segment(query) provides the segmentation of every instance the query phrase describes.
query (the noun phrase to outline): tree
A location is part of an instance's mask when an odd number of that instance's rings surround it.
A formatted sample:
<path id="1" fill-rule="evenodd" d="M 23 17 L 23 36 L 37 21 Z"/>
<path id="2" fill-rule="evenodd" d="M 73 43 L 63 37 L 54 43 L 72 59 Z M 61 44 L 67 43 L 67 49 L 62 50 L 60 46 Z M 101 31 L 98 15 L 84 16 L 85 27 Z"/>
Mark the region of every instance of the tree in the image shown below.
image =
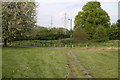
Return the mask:
<path id="1" fill-rule="evenodd" d="M 34 29 L 37 29 L 32 33 L 35 33 L 35 39 L 40 40 L 47 40 L 48 38 L 49 32 L 48 28 L 40 26 L 38 26 Z"/>
<path id="2" fill-rule="evenodd" d="M 37 27 L 33 28 L 33 31 L 32 34 L 34 34 L 31 36 L 32 37 L 32 39 L 37 39 L 37 40 L 57 40 L 57 39 L 69 38 L 70 37 L 70 33 L 69 30 L 65 28 L 46 28 L 47 27 L 37 26 Z M 33 36 L 33 37 L 32 36 Z"/>
<path id="3" fill-rule="evenodd" d="M 116 21 L 118 22 L 116 23 L 118 28 L 118 40 L 120 40 L 120 19 Z M 119 1 L 119 3 L 120 3 L 120 2 Z"/>
<path id="4" fill-rule="evenodd" d="M 53 36 L 53 39 L 58 39 L 69 38 L 70 37 L 70 33 L 68 29 L 60 27 L 61 28 L 51 28 L 49 31 L 51 35 L 52 38 Z"/>
<path id="5" fill-rule="evenodd" d="M 117 21 L 117 25 L 120 29 L 120 19 L 118 20 Z"/>
<path id="6" fill-rule="evenodd" d="M 93 36 L 95 41 L 98 42 L 103 42 L 108 40 L 109 38 L 107 34 L 106 29 L 104 26 L 99 25 L 98 28 L 97 28 L 95 33 L 94 36 Z"/>
<path id="7" fill-rule="evenodd" d="M 80 28 L 76 29 L 73 33 L 73 40 L 77 42 L 84 42 L 88 40 L 88 35 L 84 29 Z"/>
<path id="8" fill-rule="evenodd" d="M 3 32 L 4 46 L 7 46 L 7 42 L 10 41 L 20 38 L 28 37 L 29 35 L 29 31 L 31 31 L 31 27 L 32 28 L 34 27 L 36 22 L 35 17 L 35 13 L 36 15 L 35 10 L 36 6 L 35 2 L 3 2 L 2 5 L 2 28 Z"/>
<path id="9" fill-rule="evenodd" d="M 101 6 L 100 2 L 96 1 L 91 1 L 89 2 L 85 5 L 84 5 L 82 9 L 83 11 L 78 12 L 78 14 L 75 18 L 74 24 L 75 23 L 74 29 L 81 27 L 81 28 L 85 28 L 85 30 L 86 30 L 88 34 L 91 34 L 89 35 L 92 39 L 92 35 L 93 36 L 95 31 L 99 24 L 100 25 L 106 27 L 104 28 L 109 28 L 110 26 L 110 17 L 109 17 L 107 12 L 101 8 Z"/>
<path id="10" fill-rule="evenodd" d="M 117 22 L 116 24 L 112 24 L 110 28 L 108 29 L 109 33 L 108 33 L 110 41 L 111 40 L 117 40 L 119 38 L 118 35 L 118 29 Z"/>

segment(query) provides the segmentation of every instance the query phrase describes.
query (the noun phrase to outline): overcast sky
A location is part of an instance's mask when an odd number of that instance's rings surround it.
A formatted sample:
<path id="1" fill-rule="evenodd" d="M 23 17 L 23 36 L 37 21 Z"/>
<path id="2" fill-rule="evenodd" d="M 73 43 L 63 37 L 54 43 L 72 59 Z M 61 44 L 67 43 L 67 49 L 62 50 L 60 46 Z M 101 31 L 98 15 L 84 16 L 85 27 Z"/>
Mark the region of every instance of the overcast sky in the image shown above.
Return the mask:
<path id="1" fill-rule="evenodd" d="M 79 11 L 81 11 L 83 6 L 89 1 L 93 1 L 91 0 L 35 0 L 38 2 L 37 15 L 37 24 L 41 26 L 48 27 L 52 27 L 50 26 L 51 22 L 51 15 L 53 19 L 53 26 L 56 27 L 63 27 L 64 25 L 64 21 L 65 13 L 67 14 L 67 16 L 66 14 L 67 18 L 73 19 L 73 27 L 74 25 L 74 19 L 76 15 L 77 15 Z M 101 6 L 109 15 L 112 23 L 115 23 L 117 21 L 118 17 L 118 0 L 96 0 L 101 2 Z M 65 27 L 69 29 L 70 27 L 69 28 L 70 24 L 70 21 L 67 20 L 66 24 L 67 26 Z"/>

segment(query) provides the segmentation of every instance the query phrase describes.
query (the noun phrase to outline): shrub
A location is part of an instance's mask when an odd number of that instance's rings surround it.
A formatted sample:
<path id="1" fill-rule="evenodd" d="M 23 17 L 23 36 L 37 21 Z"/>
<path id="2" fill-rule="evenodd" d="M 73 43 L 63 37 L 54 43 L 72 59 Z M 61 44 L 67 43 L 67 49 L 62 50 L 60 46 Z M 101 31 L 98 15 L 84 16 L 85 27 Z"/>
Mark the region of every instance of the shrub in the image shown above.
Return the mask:
<path id="1" fill-rule="evenodd" d="M 65 39 L 62 39 L 61 38 L 60 43 L 65 44 L 70 44 L 75 42 L 71 39 L 69 38 Z"/>
<path id="2" fill-rule="evenodd" d="M 76 29 L 73 33 L 73 40 L 77 42 L 86 42 L 88 39 L 88 35 L 84 29 L 80 28 Z"/>

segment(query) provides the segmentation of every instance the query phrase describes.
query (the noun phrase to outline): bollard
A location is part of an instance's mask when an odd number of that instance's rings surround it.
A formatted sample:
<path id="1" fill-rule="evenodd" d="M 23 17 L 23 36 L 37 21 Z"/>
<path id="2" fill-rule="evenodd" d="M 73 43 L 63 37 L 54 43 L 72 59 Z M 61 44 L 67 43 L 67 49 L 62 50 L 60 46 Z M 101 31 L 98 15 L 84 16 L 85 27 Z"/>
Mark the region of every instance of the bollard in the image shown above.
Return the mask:
<path id="1" fill-rule="evenodd" d="M 74 48 L 74 45 L 72 43 L 72 48 Z"/>
<path id="2" fill-rule="evenodd" d="M 72 44 L 70 46 L 72 49 Z"/>

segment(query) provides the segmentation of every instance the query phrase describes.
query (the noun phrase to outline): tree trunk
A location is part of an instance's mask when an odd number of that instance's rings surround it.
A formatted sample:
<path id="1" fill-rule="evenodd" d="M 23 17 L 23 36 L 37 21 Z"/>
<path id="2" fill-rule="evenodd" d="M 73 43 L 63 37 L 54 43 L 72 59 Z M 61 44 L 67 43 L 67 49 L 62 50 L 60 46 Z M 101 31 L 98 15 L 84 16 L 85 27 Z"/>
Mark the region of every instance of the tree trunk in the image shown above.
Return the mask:
<path id="1" fill-rule="evenodd" d="M 4 44 L 5 48 L 7 45 L 7 41 L 8 41 L 6 37 L 4 40 Z"/>

